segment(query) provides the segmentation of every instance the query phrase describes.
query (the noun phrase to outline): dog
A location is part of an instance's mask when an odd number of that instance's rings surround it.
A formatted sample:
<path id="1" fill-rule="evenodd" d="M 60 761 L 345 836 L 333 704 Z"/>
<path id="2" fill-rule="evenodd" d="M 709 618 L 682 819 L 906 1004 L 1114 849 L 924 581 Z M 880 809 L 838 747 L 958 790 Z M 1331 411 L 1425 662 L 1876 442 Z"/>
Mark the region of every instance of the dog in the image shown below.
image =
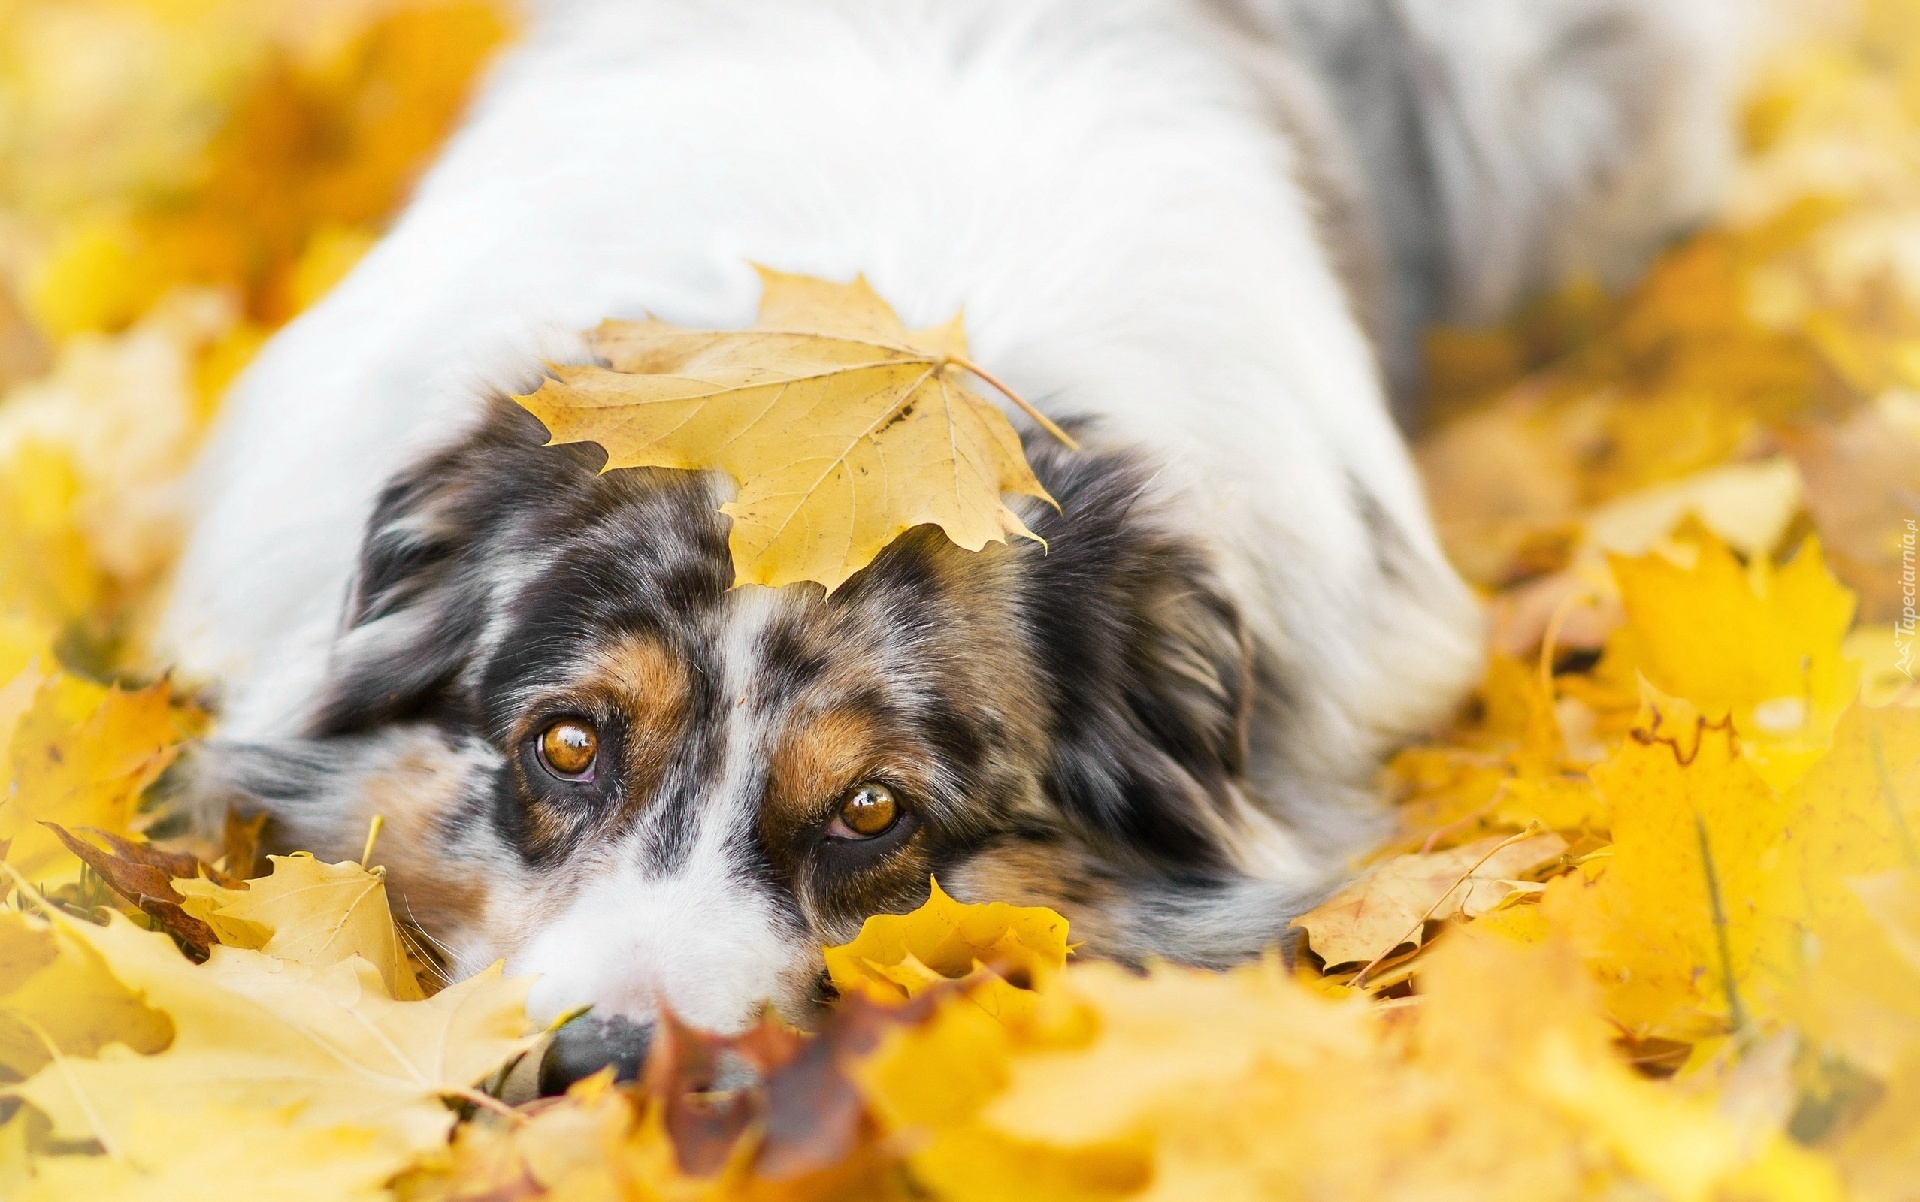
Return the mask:
<path id="1" fill-rule="evenodd" d="M 396 913 L 450 980 L 504 958 L 543 1018 L 588 1005 L 641 1031 L 663 1006 L 702 1028 L 737 1030 L 768 1004 L 804 1024 L 824 1001 L 820 947 L 925 901 L 931 877 L 956 897 L 1054 907 L 1090 956 L 1222 966 L 1262 954 L 1383 828 L 1372 780 L 1385 754 L 1449 714 L 1478 676 L 1481 614 L 1438 546 L 1393 411 L 1416 390 L 1419 331 L 1433 319 L 1484 320 L 1577 271 L 1618 283 L 1708 207 L 1731 156 L 1723 31 L 1696 5 L 1618 0 L 549 0 L 504 60 L 392 229 L 333 293 L 271 340 L 235 388 L 195 478 L 198 515 L 158 630 L 182 677 L 213 683 L 220 724 L 189 778 L 195 806 L 267 812 L 279 846 L 355 857 L 376 814 Z M 965 552 L 931 527 L 910 531 L 840 589 L 732 587 L 723 476 L 652 468 L 604 472 L 598 447 L 557 445 L 511 398 L 537 389 L 548 364 L 590 362 L 583 331 L 612 316 L 721 329 L 749 324 L 760 288 L 753 264 L 844 281 L 859 273 L 915 327 L 964 311 L 973 357 L 1078 435 L 1071 452 L 1011 413 L 1054 506 L 1022 501 L 1017 511 L 1041 540 Z"/>

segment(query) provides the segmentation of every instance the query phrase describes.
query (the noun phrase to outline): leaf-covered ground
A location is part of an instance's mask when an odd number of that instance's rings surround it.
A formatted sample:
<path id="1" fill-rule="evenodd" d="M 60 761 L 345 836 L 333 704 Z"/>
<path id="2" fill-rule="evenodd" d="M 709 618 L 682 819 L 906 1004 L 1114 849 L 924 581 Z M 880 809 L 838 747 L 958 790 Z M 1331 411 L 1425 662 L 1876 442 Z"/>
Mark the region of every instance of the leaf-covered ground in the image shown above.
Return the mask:
<path id="1" fill-rule="evenodd" d="M 1303 955 L 1219 975 L 1074 963 L 1057 916 L 935 898 L 914 917 L 880 919 L 827 962 L 843 998 L 821 1033 L 803 1037 L 771 1022 L 728 1041 L 669 1026 L 637 1087 L 590 1079 L 563 1099 L 522 1103 L 523 985 L 491 975 L 427 994 L 376 867 L 255 857 L 253 829 L 234 822 L 218 847 L 181 841 L 147 790 L 209 719 L 142 655 L 142 624 L 180 533 L 176 480 L 228 381 L 268 332 L 321 294 L 371 241 L 511 23 L 482 3 L 338 0 L 0 0 L 0 830 L 7 876 L 0 928 L 0 1193 L 9 1198 L 1072 1198 L 1920 1199 L 1920 689 L 1913 685 L 1916 523 L 1920 518 L 1920 2 L 1881 0 L 1800 33 L 1757 74 L 1746 116 L 1747 162 L 1719 223 L 1668 253 L 1628 297 L 1574 287 L 1501 331 L 1436 335 L 1431 352 L 1436 427 L 1419 448 L 1449 551 L 1491 599 L 1495 656 L 1477 699 L 1453 729 L 1401 754 L 1383 775 L 1400 827 L 1353 886 L 1302 920 Z"/>

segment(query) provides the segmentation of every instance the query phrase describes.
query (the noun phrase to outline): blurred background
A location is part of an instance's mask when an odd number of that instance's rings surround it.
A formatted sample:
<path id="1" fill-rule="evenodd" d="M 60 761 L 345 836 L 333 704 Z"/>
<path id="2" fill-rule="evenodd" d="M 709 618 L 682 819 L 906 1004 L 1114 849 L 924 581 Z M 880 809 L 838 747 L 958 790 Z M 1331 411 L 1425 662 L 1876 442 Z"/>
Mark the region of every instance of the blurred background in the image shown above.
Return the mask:
<path id="1" fill-rule="evenodd" d="M 54 629 L 67 662 L 101 671 L 125 660 L 142 605 L 178 547 L 180 508 L 177 482 L 226 386 L 268 334 L 321 296 L 373 242 L 460 113 L 485 62 L 512 36 L 513 16 L 504 6 L 473 0 L 0 0 L 0 612 L 17 626 Z"/>

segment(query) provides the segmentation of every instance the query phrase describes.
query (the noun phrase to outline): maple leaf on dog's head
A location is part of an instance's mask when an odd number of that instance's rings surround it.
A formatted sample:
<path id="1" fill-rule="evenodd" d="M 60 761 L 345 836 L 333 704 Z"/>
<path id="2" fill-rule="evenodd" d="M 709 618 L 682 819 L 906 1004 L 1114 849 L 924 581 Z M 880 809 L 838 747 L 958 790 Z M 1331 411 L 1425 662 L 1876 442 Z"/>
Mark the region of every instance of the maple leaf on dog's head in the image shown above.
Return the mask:
<path id="1" fill-rule="evenodd" d="M 546 425 L 554 444 L 593 441 L 607 450 L 606 470 L 635 467 L 725 471 L 739 486 L 738 496 L 721 507 L 733 520 L 730 542 L 737 584 L 781 585 L 811 579 L 833 591 L 901 533 L 917 525 L 937 524 L 955 544 L 975 552 L 1010 535 L 1037 538 L 1001 499 L 1008 492 L 1052 501 L 1029 467 L 1018 436 L 1004 415 L 964 382 L 981 370 L 967 361 L 960 318 L 929 330 L 909 331 L 862 277 L 847 285 L 761 269 L 764 289 L 759 320 L 747 331 L 688 331 L 656 320 L 602 323 L 591 344 L 608 366 L 567 367 L 520 402 Z M 1050 422 L 1007 393 L 1042 425 L 1072 445 Z"/>

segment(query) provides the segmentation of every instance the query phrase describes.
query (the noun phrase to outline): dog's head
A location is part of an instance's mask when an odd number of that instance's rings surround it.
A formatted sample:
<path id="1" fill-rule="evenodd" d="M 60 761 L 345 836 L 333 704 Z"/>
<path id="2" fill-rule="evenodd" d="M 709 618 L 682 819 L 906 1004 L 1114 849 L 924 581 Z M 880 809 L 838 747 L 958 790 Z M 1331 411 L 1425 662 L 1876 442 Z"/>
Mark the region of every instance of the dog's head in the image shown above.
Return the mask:
<path id="1" fill-rule="evenodd" d="M 1047 541 L 963 552 L 930 527 L 908 532 L 841 589 L 734 587 L 719 480 L 682 470 L 600 471 L 595 447 L 548 447 L 537 421 L 503 401 L 471 435 L 395 479 L 371 519 L 347 619 L 306 737 L 274 745 L 213 748 L 208 778 L 240 802 L 270 811 L 280 844 L 341 858 L 355 853 L 373 814 L 387 820 L 380 846 L 397 912 L 454 975 L 506 958 L 512 971 L 539 974 L 535 1010 L 551 1014 L 583 1003 L 644 1019 L 662 1004 L 705 1027 L 736 1028 L 768 1000 L 803 1022 L 821 993 L 820 946 L 852 937 L 870 914 L 907 911 L 925 899 L 930 875 L 959 895 L 1054 905 L 1098 953 L 1218 961 L 1253 952 L 1280 931 L 1288 911 L 1247 888 L 1241 845 L 1275 835 L 1241 786 L 1261 677 L 1234 609 L 1211 584 L 1205 560 L 1158 526 L 1143 472 L 1122 454 L 1033 450 L 1037 469 L 1061 508 L 1034 505 L 1024 517 Z"/>

